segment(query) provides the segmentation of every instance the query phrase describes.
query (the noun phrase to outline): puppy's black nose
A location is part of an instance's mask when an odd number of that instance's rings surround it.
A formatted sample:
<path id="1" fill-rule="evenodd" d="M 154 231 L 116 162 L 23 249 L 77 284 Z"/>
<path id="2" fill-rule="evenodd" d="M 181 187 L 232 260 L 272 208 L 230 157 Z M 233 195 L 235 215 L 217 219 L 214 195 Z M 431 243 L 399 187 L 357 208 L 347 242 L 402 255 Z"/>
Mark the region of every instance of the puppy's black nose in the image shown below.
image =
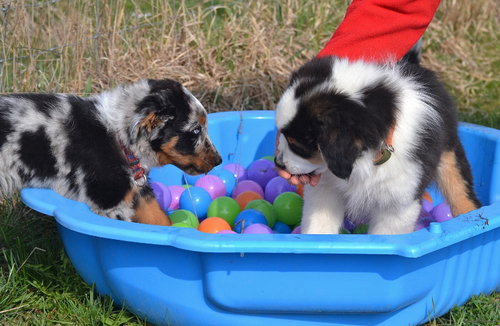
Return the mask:
<path id="1" fill-rule="evenodd" d="M 277 167 L 283 170 L 286 170 L 286 168 L 277 156 L 274 157 L 274 162 Z"/>
<path id="2" fill-rule="evenodd" d="M 216 158 L 215 159 L 215 166 L 217 166 L 221 164 L 222 163 L 222 159 L 220 155 L 221 154 L 217 154 Z"/>

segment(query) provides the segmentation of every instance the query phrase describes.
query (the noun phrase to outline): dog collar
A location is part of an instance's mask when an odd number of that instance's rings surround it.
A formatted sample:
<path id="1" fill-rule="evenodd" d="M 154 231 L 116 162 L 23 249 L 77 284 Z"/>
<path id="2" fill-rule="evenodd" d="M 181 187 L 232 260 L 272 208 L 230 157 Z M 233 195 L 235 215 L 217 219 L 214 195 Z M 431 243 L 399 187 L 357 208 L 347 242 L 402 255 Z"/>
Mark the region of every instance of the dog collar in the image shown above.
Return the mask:
<path id="1" fill-rule="evenodd" d="M 395 126 L 396 125 L 393 125 L 390 130 L 387 138 L 382 145 L 382 147 L 380 151 L 380 155 L 378 159 L 374 160 L 373 161 L 374 165 L 377 166 L 381 165 L 389 160 L 391 156 L 394 151 L 394 149 L 392 145 L 392 140 L 394 132 Z"/>
<path id="2" fill-rule="evenodd" d="M 124 145 L 122 141 L 120 139 L 120 144 L 125 155 L 127 161 L 134 174 L 134 181 L 137 185 L 141 187 L 145 185 L 147 183 L 147 179 L 145 175 L 144 169 L 141 167 L 139 159 L 135 156 L 135 155 L 128 147 Z"/>

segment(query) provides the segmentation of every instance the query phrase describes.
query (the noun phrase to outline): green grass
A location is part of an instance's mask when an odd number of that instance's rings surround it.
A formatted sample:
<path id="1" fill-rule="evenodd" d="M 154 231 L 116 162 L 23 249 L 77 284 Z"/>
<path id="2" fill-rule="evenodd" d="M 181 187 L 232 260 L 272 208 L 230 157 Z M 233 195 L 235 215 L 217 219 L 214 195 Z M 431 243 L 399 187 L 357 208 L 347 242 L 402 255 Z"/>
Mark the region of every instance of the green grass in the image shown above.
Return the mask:
<path id="1" fill-rule="evenodd" d="M 345 13 L 347 1 L 337 0 L 198 1 L 176 1 L 142 0 L 136 10 L 134 1 L 100 1 L 98 13 L 95 1 L 65 0 L 34 7 L 32 1 L 18 0 L 19 7 L 0 14 L 3 20 L 0 59 L 8 59 L 0 64 L 0 86 L 5 92 L 22 91 L 52 91 L 88 94 L 144 77 L 177 79 L 192 91 L 210 112 L 230 110 L 273 109 L 287 84 L 290 73 L 316 54 L 330 37 Z M 15 196 L 0 202 L 0 325 L 143 325 L 147 324 L 124 309 L 114 306 L 111 298 L 101 298 L 76 273 L 64 251 L 54 219 L 34 212 L 25 206 Z M 434 20 L 424 36 L 423 64 L 438 72 L 457 102 L 461 120 L 500 129 L 500 20 L 500 5 L 497 0 L 443 0 Z M 438 318 L 430 314 L 428 325 L 498 325 L 500 294 L 473 297 L 465 304 Z M 50 53 L 40 50 L 54 48 Z"/>

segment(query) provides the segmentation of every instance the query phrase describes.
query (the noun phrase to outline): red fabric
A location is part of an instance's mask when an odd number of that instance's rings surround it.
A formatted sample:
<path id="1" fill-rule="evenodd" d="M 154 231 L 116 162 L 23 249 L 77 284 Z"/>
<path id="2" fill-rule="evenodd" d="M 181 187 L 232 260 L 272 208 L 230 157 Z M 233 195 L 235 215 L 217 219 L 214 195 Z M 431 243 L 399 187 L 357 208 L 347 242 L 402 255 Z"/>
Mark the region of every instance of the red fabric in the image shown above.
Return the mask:
<path id="1" fill-rule="evenodd" d="M 396 61 L 402 58 L 420 38 L 432 20 L 441 0 L 354 0 L 348 8 L 343 21 L 317 57 L 327 56 L 331 55 L 356 60 L 363 59 L 367 61 L 385 62 L 390 61 Z"/>

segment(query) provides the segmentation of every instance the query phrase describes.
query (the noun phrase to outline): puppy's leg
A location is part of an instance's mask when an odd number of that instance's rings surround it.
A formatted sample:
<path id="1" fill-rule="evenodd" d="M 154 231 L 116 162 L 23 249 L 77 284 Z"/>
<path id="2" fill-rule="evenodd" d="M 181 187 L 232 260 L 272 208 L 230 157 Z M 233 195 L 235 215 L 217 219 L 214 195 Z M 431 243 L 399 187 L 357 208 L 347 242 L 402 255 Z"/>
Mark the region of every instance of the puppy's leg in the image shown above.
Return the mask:
<path id="1" fill-rule="evenodd" d="M 316 187 L 306 186 L 304 190 L 304 205 L 301 226 L 302 233 L 307 234 L 338 234 L 339 230 L 343 223 L 344 217 L 344 206 L 343 201 L 339 193 L 334 188 L 321 182 Z"/>
<path id="2" fill-rule="evenodd" d="M 132 220 L 139 223 L 156 225 L 171 226 L 172 224 L 171 220 L 167 215 L 161 208 L 155 197 L 153 191 L 148 187 L 142 187 L 137 193 L 134 200 L 135 218 Z"/>
<path id="3" fill-rule="evenodd" d="M 421 209 L 421 204 L 419 200 L 414 200 L 406 207 L 397 211 L 391 211 L 391 209 L 376 209 L 371 212 L 371 218 L 368 233 L 371 234 L 401 234 L 413 232 Z"/>
<path id="4" fill-rule="evenodd" d="M 441 191 L 450 207 L 453 215 L 454 216 L 470 212 L 472 210 L 478 209 L 481 205 L 475 194 L 473 187 L 472 173 L 464 151 L 462 146 L 459 142 L 454 151 L 445 151 L 441 156 L 440 162 L 438 166 L 437 175 L 437 182 Z"/>

